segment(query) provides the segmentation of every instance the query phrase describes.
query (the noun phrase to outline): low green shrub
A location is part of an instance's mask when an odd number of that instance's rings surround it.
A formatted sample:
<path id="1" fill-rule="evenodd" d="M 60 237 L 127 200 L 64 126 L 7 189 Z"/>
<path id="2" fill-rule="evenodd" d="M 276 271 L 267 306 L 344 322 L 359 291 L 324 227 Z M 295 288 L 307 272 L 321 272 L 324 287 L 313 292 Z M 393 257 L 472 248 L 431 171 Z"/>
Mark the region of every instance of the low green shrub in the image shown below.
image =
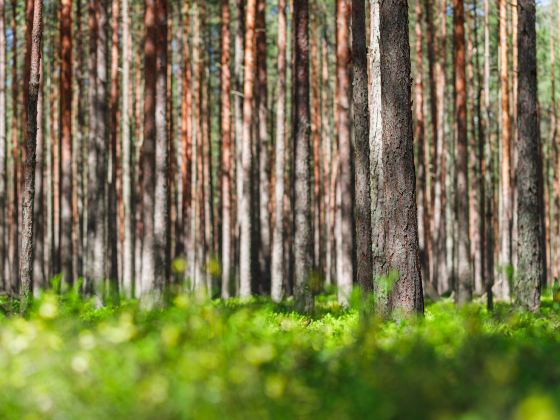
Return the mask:
<path id="1" fill-rule="evenodd" d="M 291 301 L 277 306 L 266 300 L 214 302 L 179 294 L 166 309 L 142 310 L 135 301 L 122 302 L 120 306 L 97 308 L 94 301 L 46 293 L 35 301 L 26 318 L 5 313 L 0 321 L 0 418 L 15 419 L 131 419 L 220 418 L 445 419 L 551 419 L 560 418 L 560 308 L 549 299 L 538 314 L 521 313 L 503 304 L 490 314 L 478 303 L 457 310 L 449 300 L 427 305 L 425 318 L 384 323 L 358 309 L 342 310 L 331 297 L 318 297 L 316 313 L 309 317 L 293 312 Z"/>

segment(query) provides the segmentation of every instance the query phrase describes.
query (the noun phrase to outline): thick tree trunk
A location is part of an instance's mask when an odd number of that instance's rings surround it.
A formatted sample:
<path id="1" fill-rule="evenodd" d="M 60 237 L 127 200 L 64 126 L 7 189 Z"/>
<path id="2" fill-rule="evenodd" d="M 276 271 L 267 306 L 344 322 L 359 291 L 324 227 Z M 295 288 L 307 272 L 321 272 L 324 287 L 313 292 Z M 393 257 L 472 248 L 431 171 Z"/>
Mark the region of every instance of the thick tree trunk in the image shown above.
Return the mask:
<path id="1" fill-rule="evenodd" d="M 350 84 L 352 72 L 349 32 L 351 17 L 351 7 L 350 0 L 337 0 L 336 4 L 337 50 L 336 55 L 337 59 L 336 68 L 337 91 L 336 95 L 338 144 L 339 160 L 338 189 L 341 195 L 339 213 L 340 223 L 336 258 L 337 263 L 338 301 L 344 305 L 348 305 L 354 279 L 354 224 L 353 220 L 354 192 L 351 132 L 352 125 L 351 116 L 351 88 Z"/>
<path id="2" fill-rule="evenodd" d="M 536 31 L 535 25 L 536 17 L 536 6 L 534 0 L 518 0 L 519 24 L 518 36 L 517 40 L 519 55 L 518 116 L 518 148 L 520 159 L 517 166 L 518 194 L 518 231 L 519 235 L 518 262 L 518 267 L 514 289 L 515 299 L 518 304 L 530 310 L 538 310 L 540 303 L 540 288 L 546 275 L 544 260 L 542 210 L 543 206 L 542 187 L 542 167 L 540 159 L 540 145 L 538 129 L 537 102 Z"/>
<path id="3" fill-rule="evenodd" d="M 395 316 L 400 312 L 407 314 L 423 311 L 423 300 L 421 270 L 419 258 L 413 146 L 410 82 L 410 51 L 408 37 L 408 9 L 406 0 L 386 0 L 380 3 L 380 55 L 383 138 L 384 208 L 386 216 L 384 220 L 385 246 L 388 272 L 396 272 L 397 278 L 389 298 L 389 308 Z"/>
<path id="4" fill-rule="evenodd" d="M 232 169 L 231 161 L 232 157 L 231 134 L 231 107 L 230 103 L 231 87 L 230 60 L 230 37 L 229 0 L 222 0 L 221 5 L 221 112 L 222 160 L 221 176 L 222 200 L 222 275 L 221 294 L 222 298 L 230 298 L 232 275 L 232 239 L 231 235 L 232 211 Z"/>
<path id="5" fill-rule="evenodd" d="M 271 281 L 271 296 L 273 300 L 277 302 L 281 300 L 283 295 L 284 269 L 284 262 L 283 258 L 284 250 L 284 234 L 283 230 L 284 216 L 284 205 L 285 152 L 286 96 L 286 52 L 287 30 L 286 7 L 286 0 L 278 0 L 278 57 L 277 61 L 278 71 L 278 93 L 276 115 L 275 160 L 275 184 L 274 188 L 275 206 L 272 252 Z"/>
<path id="6" fill-rule="evenodd" d="M 21 286 L 20 290 L 21 302 L 20 311 L 25 313 L 32 283 L 33 269 L 33 205 L 35 189 L 35 169 L 37 125 L 37 109 L 40 80 L 40 71 L 42 28 L 42 0 L 34 0 L 34 6 L 31 51 L 31 62 L 27 98 L 28 110 L 26 156 L 24 176 L 24 189 L 22 197 L 22 255 L 20 269 L 20 276 Z"/>
<path id="7" fill-rule="evenodd" d="M 71 164 L 72 158 L 72 68 L 73 64 L 72 49 L 72 0 L 61 0 L 60 22 L 60 138 L 61 159 L 60 164 L 60 210 L 60 256 L 62 273 L 66 282 L 71 285 L 74 277 L 72 262 L 73 251 L 72 234 L 73 219 L 72 210 L 72 168 Z"/>
<path id="8" fill-rule="evenodd" d="M 465 45 L 465 25 L 463 0 L 453 0 L 454 45 L 455 93 L 455 120 L 457 128 L 457 188 L 456 192 L 458 200 L 457 210 L 458 228 L 458 276 L 455 291 L 455 302 L 462 305 L 472 300 L 473 279 L 472 275 L 469 233 L 469 215 L 468 168 L 467 107 Z"/>
<path id="9" fill-rule="evenodd" d="M 372 266 L 371 206 L 369 130 L 368 95 L 368 85 L 365 4 L 365 0 L 352 0 L 352 58 L 353 80 L 352 103 L 354 146 L 355 178 L 355 206 L 354 211 L 356 243 L 356 279 L 365 294 L 373 291 Z"/>
<path id="10" fill-rule="evenodd" d="M 309 11 L 308 0 L 294 0 L 294 12 L 295 32 L 295 43 L 293 51 L 294 57 L 294 136 L 295 150 L 294 156 L 295 166 L 294 239 L 294 268 L 295 272 L 294 285 L 294 295 L 296 303 L 296 309 L 309 313 L 313 308 L 313 296 L 311 288 L 310 279 L 313 261 L 313 235 L 311 223 L 311 195 L 310 182 L 311 178 L 310 157 L 310 120 L 309 87 Z"/>

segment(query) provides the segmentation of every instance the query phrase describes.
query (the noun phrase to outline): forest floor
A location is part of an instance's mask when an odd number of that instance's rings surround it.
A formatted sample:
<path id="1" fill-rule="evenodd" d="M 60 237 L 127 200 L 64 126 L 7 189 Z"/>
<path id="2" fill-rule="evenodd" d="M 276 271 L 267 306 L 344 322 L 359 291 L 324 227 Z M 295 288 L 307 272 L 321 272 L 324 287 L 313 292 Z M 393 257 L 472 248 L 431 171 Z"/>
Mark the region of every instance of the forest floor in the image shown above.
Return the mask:
<path id="1" fill-rule="evenodd" d="M 48 292 L 35 301 L 27 317 L 4 314 L 0 320 L 0 418 L 12 419 L 75 418 L 85 419 L 264 418 L 488 419 L 499 418 L 544 419 L 560 418 L 560 306 L 546 298 L 538 315 L 518 312 L 505 304 L 489 314 L 480 303 L 457 310 L 449 300 L 427 305 L 424 318 L 397 322 L 380 322 L 357 308 L 342 310 L 331 296 L 318 296 L 315 315 L 307 317 L 293 312 L 291 302 L 277 306 L 266 300 L 214 302 L 178 295 L 166 309 L 145 311 L 135 302 L 97 309 L 93 301 L 84 301 L 76 295 L 57 296 Z"/>

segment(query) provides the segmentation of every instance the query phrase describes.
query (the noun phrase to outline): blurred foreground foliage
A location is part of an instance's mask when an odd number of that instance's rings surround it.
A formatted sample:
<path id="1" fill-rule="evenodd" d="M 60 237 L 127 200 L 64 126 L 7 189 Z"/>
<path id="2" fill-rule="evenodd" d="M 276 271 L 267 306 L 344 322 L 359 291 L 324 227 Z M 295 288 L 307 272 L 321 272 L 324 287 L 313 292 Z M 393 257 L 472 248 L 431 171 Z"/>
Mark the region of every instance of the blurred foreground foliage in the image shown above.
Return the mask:
<path id="1" fill-rule="evenodd" d="M 449 300 L 428 305 L 424 319 L 381 322 L 358 307 L 343 311 L 330 296 L 318 296 L 316 312 L 310 317 L 293 312 L 291 301 L 278 306 L 266 300 L 214 302 L 186 295 L 177 295 L 166 309 L 142 310 L 136 301 L 122 302 L 120 306 L 96 308 L 96 304 L 73 295 L 41 294 L 25 318 L 11 314 L 6 303 L 0 322 L 0 419 L 99 419 L 252 418 L 501 419 L 560 419 L 560 306 L 548 299 L 538 314 L 521 313 L 504 304 L 490 314 L 478 303 L 457 310 Z"/>

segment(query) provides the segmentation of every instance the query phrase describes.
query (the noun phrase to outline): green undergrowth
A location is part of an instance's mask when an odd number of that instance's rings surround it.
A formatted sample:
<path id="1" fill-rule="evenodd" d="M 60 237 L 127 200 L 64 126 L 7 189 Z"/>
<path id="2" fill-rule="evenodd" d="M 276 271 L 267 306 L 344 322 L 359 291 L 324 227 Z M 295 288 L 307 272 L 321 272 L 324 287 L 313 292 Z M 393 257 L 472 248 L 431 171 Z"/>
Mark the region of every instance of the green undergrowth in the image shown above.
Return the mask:
<path id="1" fill-rule="evenodd" d="M 178 294 L 166 309 L 142 310 L 136 302 L 123 302 L 120 306 L 96 308 L 95 302 L 47 293 L 35 300 L 26 318 L 4 313 L 0 320 L 0 419 L 115 419 L 236 418 L 421 419 L 560 419 L 560 308 L 547 299 L 537 315 L 516 311 L 504 304 L 490 314 L 480 303 L 457 310 L 449 300 L 427 305 L 425 318 L 383 323 L 355 308 L 343 311 L 330 296 L 317 297 L 317 311 L 309 317 L 293 312 L 291 301 L 278 306 L 266 300 L 214 302 Z"/>

